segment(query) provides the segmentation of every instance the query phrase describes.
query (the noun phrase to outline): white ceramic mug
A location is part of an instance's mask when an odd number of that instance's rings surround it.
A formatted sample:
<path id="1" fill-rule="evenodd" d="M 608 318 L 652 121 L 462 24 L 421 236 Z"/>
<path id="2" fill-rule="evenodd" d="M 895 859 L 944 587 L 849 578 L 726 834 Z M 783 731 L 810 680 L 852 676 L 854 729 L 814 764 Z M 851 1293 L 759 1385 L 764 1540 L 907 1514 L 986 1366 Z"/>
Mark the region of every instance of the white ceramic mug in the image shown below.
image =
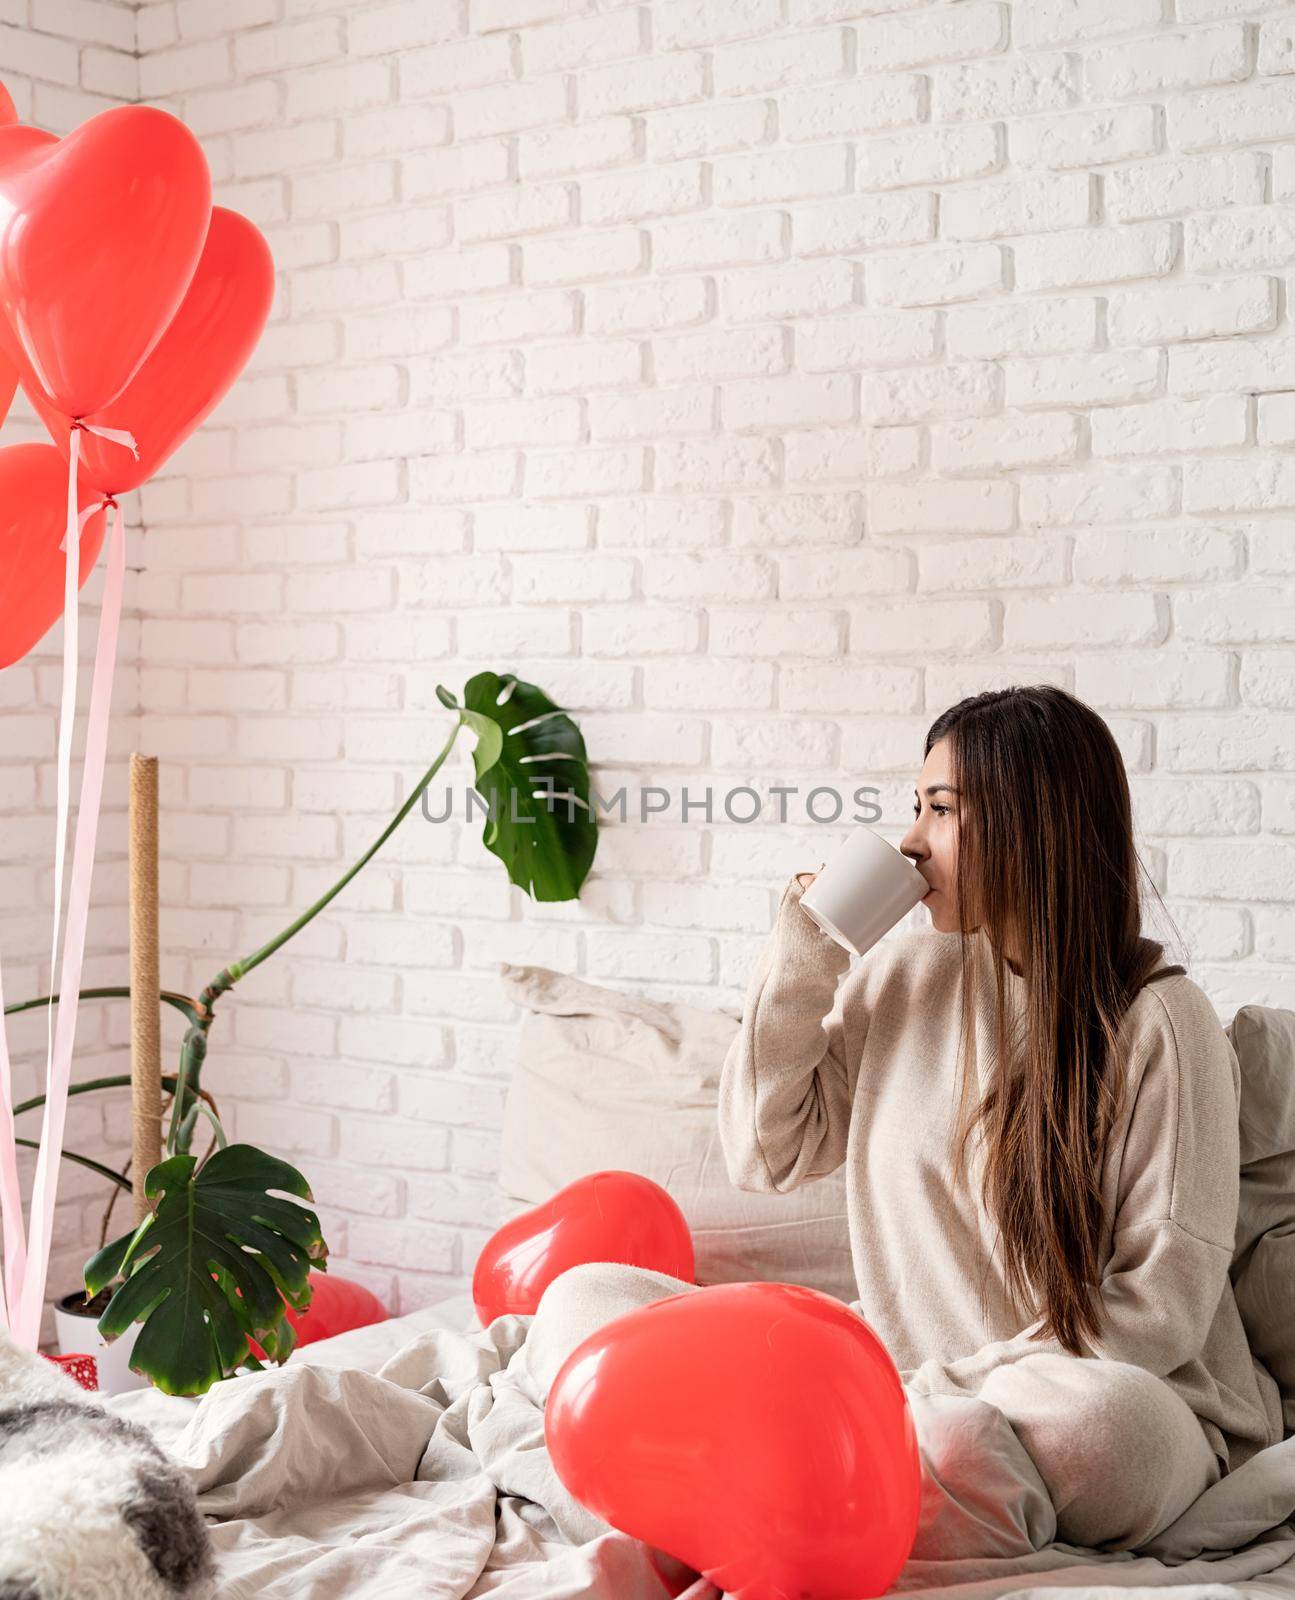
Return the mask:
<path id="1" fill-rule="evenodd" d="M 909 859 L 874 830 L 860 824 L 850 835 L 843 846 L 828 860 L 801 897 L 800 905 L 815 923 L 840 944 L 856 955 L 862 955 L 927 895 L 930 885 Z"/>

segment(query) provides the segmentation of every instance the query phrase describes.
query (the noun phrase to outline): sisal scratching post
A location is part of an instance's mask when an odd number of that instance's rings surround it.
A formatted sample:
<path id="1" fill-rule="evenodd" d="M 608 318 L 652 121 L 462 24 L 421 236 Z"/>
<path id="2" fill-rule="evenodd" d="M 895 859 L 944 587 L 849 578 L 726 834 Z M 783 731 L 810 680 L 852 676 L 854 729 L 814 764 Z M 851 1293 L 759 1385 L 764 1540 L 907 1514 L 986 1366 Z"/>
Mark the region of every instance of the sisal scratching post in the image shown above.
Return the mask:
<path id="1" fill-rule="evenodd" d="M 143 1192 L 147 1172 L 161 1159 L 161 1089 L 160 974 L 158 940 L 158 759 L 131 753 L 129 777 L 129 841 L 131 1001 L 132 1180 L 136 1226 L 151 1209 Z"/>

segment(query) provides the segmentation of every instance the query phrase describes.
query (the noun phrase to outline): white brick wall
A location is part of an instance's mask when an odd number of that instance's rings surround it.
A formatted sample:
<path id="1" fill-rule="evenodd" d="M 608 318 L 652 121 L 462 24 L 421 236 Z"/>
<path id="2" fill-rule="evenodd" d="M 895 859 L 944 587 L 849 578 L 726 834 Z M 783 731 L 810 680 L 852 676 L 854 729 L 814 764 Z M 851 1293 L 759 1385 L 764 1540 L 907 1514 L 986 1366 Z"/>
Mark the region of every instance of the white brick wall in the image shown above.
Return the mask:
<path id="1" fill-rule="evenodd" d="M 281 273 L 274 320 L 247 376 L 142 501 L 138 739 L 165 763 L 168 983 L 193 987 L 282 928 L 367 845 L 445 736 L 434 687 L 494 666 L 537 681 L 581 718 L 601 789 L 660 782 L 676 803 L 649 827 L 608 827 L 580 906 L 539 906 L 510 888 L 473 827 L 413 820 L 326 914 L 223 1004 L 206 1078 L 239 1133 L 294 1156 L 314 1178 L 338 1263 L 404 1309 L 463 1286 L 485 1235 L 516 1024 L 491 971 L 498 960 L 534 961 L 704 1004 L 738 999 L 790 861 L 817 862 L 827 843 L 801 813 L 787 826 L 680 823 L 681 788 L 875 783 L 897 838 L 929 721 L 960 695 L 1017 680 L 1063 683 L 1108 717 L 1133 776 L 1144 854 L 1222 1015 L 1248 1000 L 1291 1005 L 1295 936 L 1295 545 L 1295 335 L 1287 312 L 1295 232 L 1295 49 L 1288 7 L 1219 0 L 1092 0 L 980 0 L 879 9 L 874 0 L 474 0 L 459 7 L 408 0 L 163 0 L 138 9 L 139 92 L 181 114 L 204 140 L 220 196 L 266 229 Z M 8 804 L 26 827 L 33 808 L 19 776 L 44 725 L 11 716 Z M 79 60 L 84 85 L 107 83 L 113 41 L 88 37 Z M 467 740 L 446 779 L 466 782 Z M 66 40 L 43 71 L 70 71 Z"/>

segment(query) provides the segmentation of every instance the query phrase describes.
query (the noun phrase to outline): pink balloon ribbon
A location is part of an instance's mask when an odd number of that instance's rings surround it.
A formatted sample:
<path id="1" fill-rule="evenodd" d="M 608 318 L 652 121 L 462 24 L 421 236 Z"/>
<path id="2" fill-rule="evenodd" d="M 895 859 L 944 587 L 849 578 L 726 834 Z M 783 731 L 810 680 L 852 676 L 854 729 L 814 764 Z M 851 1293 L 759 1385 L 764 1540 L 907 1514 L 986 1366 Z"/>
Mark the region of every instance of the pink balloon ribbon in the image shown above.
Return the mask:
<path id="1" fill-rule="evenodd" d="M 3 983 L 0 975 L 0 1213 L 3 1217 L 4 1277 L 0 1284 L 0 1328 L 9 1329 L 11 1322 L 9 1307 L 16 1308 L 26 1260 L 26 1244 L 17 1167 L 17 1150 L 12 1107 L 13 1099 L 11 1066 L 5 1033 Z"/>
<path id="2" fill-rule="evenodd" d="M 79 537 L 95 507 L 78 514 L 78 469 L 80 431 L 90 432 L 128 447 L 137 458 L 138 454 L 133 436 L 128 431 L 103 428 L 77 421 L 69 431 L 69 459 L 67 527 L 59 548 L 67 553 L 65 577 L 63 688 L 60 714 L 57 777 L 57 818 L 54 909 L 50 967 L 52 985 L 57 960 L 59 927 L 63 898 L 72 734 L 75 715 L 79 654 L 78 641 Z M 53 999 L 47 1008 L 47 1050 L 46 1085 L 48 1093 L 53 1049 Z"/>
<path id="3" fill-rule="evenodd" d="M 63 901 L 72 740 L 76 709 L 79 662 L 79 519 L 77 474 L 80 433 L 74 428 L 69 435 L 69 460 L 67 530 L 62 546 L 66 553 L 63 622 L 63 672 L 57 753 L 55 885 L 50 966 L 51 999 L 47 1007 L 47 1056 L 45 1086 L 47 1096 L 51 1093 L 53 1049 L 54 992 Z M 44 1110 L 48 1120 L 48 1099 Z"/>
<path id="4" fill-rule="evenodd" d="M 109 551 L 93 675 L 71 873 L 66 933 L 59 974 L 57 1023 L 51 1038 L 54 999 L 47 1008 L 46 1098 L 30 1211 L 30 1230 L 16 1288 L 10 1278 L 8 1249 L 9 1207 L 6 1203 L 6 1271 L 10 1330 L 18 1343 L 35 1349 L 38 1345 L 52 1236 L 53 1217 L 71 1071 L 91 885 L 101 803 L 111 700 L 124 581 L 124 542 L 121 508 L 111 500 L 113 512 Z M 76 704 L 80 518 L 77 485 L 78 435 L 84 424 L 75 424 L 69 438 L 68 520 L 63 546 L 66 552 L 63 683 L 58 756 L 54 928 L 50 980 L 55 969 L 63 888 L 70 779 L 71 736 Z M 12 1109 L 5 1119 L 11 1138 L 0 1145 L 0 1193 L 7 1193 L 16 1183 L 16 1148 L 12 1143 Z M 118 430 L 90 429 L 134 450 L 134 439 Z"/>

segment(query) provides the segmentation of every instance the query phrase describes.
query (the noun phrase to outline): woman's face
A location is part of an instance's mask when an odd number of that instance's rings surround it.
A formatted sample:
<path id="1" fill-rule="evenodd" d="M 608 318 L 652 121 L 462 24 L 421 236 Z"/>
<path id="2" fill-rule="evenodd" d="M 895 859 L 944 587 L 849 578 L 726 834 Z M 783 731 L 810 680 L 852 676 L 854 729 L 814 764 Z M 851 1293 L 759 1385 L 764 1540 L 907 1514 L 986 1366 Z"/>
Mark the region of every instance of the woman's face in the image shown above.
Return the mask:
<path id="1" fill-rule="evenodd" d="M 948 738 L 937 741 L 930 751 L 919 774 L 913 805 L 913 821 L 899 847 L 932 886 L 920 903 L 929 910 L 935 931 L 956 932 L 959 926 L 955 881 L 959 820 L 959 796 L 953 786 Z"/>

